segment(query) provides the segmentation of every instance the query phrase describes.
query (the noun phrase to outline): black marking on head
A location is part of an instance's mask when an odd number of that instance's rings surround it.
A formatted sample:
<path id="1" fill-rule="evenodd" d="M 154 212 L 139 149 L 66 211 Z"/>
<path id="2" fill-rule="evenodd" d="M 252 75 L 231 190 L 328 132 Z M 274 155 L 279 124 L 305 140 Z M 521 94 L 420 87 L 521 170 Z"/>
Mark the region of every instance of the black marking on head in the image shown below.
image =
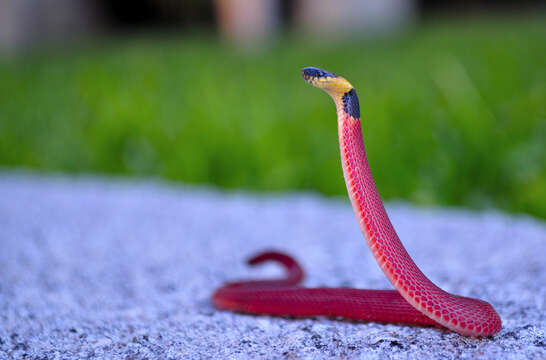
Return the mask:
<path id="1" fill-rule="evenodd" d="M 338 76 L 332 73 L 322 69 L 314 67 L 307 67 L 302 70 L 302 76 L 307 80 L 311 78 L 332 77 L 338 77 Z"/>
<path id="2" fill-rule="evenodd" d="M 354 88 L 349 91 L 345 93 L 344 94 L 342 98 L 343 104 L 343 108 L 345 112 L 354 118 L 360 118 L 360 113 L 359 102 L 358 97 Z"/>

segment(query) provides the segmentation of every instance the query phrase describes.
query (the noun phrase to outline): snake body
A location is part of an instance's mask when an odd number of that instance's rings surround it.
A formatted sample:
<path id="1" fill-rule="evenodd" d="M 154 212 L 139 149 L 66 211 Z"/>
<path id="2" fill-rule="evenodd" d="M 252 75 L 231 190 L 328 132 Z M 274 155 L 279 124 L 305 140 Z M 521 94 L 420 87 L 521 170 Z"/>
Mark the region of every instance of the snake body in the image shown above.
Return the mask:
<path id="1" fill-rule="evenodd" d="M 405 323 L 425 325 L 440 325 L 460 334 L 468 336 L 490 336 L 500 331 L 502 324 L 499 316 L 491 305 L 485 301 L 451 294 L 441 289 L 429 280 L 415 264 L 399 239 L 386 212 L 372 176 L 365 151 L 361 129 L 359 101 L 353 86 L 344 78 L 322 69 L 308 67 L 303 69 L 302 76 L 309 83 L 327 92 L 335 102 L 337 111 L 338 129 L 342 168 L 350 200 L 362 232 L 376 260 L 396 290 L 364 290 L 344 288 L 306 288 L 297 286 L 303 277 L 303 272 L 297 262 L 288 255 L 272 251 L 263 253 L 249 260 L 250 265 L 268 261 L 276 261 L 285 266 L 288 276 L 282 279 L 246 281 L 229 283 L 219 288 L 212 297 L 213 304 L 218 308 L 255 314 L 298 316 L 314 316 L 321 315 L 368 321 Z"/>

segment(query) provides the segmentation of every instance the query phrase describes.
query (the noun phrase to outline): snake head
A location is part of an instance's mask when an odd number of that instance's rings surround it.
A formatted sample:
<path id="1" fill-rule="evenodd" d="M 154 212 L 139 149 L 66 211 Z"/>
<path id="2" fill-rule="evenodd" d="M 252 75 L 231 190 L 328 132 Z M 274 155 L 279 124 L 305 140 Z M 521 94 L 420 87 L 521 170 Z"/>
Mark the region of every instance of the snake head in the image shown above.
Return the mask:
<path id="1" fill-rule="evenodd" d="M 325 91 L 332 96 L 335 102 L 342 97 L 346 93 L 350 91 L 353 87 L 347 80 L 342 77 L 322 69 L 314 67 L 305 67 L 302 71 L 302 78 L 312 85 Z"/>
<path id="2" fill-rule="evenodd" d="M 356 119 L 360 118 L 360 112 L 359 101 L 354 88 L 347 80 L 342 77 L 322 69 L 311 67 L 307 67 L 302 70 L 302 77 L 310 84 L 327 92 L 333 99 L 338 109 L 342 109 L 345 113 Z"/>

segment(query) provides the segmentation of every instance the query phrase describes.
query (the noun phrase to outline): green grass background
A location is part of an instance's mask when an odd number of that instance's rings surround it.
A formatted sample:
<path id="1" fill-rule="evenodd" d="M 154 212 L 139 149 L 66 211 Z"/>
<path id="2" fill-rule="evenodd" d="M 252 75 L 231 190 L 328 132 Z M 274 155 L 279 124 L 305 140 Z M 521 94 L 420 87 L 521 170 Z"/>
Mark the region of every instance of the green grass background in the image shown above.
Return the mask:
<path id="1" fill-rule="evenodd" d="M 402 198 L 421 204 L 463 205 L 475 208 L 494 207 L 514 212 L 525 212 L 546 219 L 546 35 L 544 17 L 529 19 L 488 19 L 425 24 L 402 36 L 377 39 L 365 39 L 319 44 L 288 37 L 281 38 L 272 47 L 251 54 L 238 52 L 217 42 L 214 36 L 194 34 L 173 38 L 156 36 L 134 39 L 115 39 L 68 50 L 30 53 L 0 60 L 0 166 L 33 168 L 47 171 L 84 172 L 157 176 L 189 183 L 210 184 L 229 189 L 238 188 L 260 191 L 313 190 L 329 195 L 345 194 L 339 158 L 334 105 L 327 95 L 307 85 L 299 76 L 302 66 L 320 66 L 348 78 L 356 87 L 360 100 L 367 151 L 380 192 L 385 199 Z"/>

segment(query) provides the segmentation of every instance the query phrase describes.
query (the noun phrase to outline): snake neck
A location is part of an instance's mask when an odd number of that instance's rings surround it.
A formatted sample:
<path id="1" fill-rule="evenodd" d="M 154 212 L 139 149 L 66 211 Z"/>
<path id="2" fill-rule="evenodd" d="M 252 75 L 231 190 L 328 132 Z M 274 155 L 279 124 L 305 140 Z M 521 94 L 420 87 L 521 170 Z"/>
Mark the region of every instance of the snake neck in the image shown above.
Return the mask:
<path id="1" fill-rule="evenodd" d="M 406 296 L 408 292 L 403 290 L 410 277 L 416 277 L 423 281 L 428 281 L 412 260 L 400 241 L 392 224 L 387 214 L 373 178 L 367 158 L 362 134 L 360 117 L 356 118 L 347 113 L 343 102 L 336 101 L 338 120 L 338 131 L 342 168 L 349 197 L 360 228 L 377 262 L 391 283 L 411 304 L 415 303 Z M 394 261 L 394 259 L 404 259 L 403 262 Z"/>
<path id="2" fill-rule="evenodd" d="M 373 239 L 373 234 L 381 230 L 380 226 L 386 223 L 379 224 L 374 221 L 375 216 L 383 219 L 387 216 L 384 207 L 372 176 L 367 158 L 361 130 L 361 121 L 359 117 L 355 118 L 349 115 L 345 110 L 343 104 L 336 102 L 338 119 L 338 132 L 342 167 L 345 181 L 349 197 L 360 227 L 368 244 L 377 259 L 378 249 L 375 245 Z M 377 213 L 372 217 L 368 216 L 373 212 Z M 388 220 L 388 226 L 392 226 Z"/>
<path id="3" fill-rule="evenodd" d="M 338 120 L 338 130 L 342 168 L 349 197 L 361 230 L 374 257 L 389 280 L 405 299 L 422 312 L 424 307 L 413 300 L 413 294 L 409 293 L 410 288 L 409 279 L 417 279 L 422 283 L 429 282 L 433 288 L 437 288 L 428 281 L 412 260 L 397 236 L 396 232 L 389 219 L 378 191 L 370 169 L 365 150 L 362 134 L 360 117 L 356 118 L 347 113 L 343 102 L 336 101 Z"/>

